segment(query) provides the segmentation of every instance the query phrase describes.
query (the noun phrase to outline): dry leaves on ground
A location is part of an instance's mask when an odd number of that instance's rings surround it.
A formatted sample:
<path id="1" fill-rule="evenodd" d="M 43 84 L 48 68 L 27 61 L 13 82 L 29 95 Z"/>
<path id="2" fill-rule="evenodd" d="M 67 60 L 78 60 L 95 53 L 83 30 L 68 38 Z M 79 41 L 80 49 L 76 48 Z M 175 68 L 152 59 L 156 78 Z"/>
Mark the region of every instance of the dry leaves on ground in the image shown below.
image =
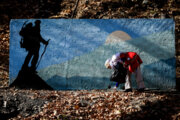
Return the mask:
<path id="1" fill-rule="evenodd" d="M 75 91 L 49 91 L 39 90 L 41 91 L 35 90 L 23 90 L 10 89 L 6 90 L 1 90 L 0 97 L 0 106 L 4 109 L 1 109 L 0 116 L 3 112 L 5 117 L 5 115 L 11 116 L 11 119 L 24 119 L 28 120 L 35 119 L 43 119 L 47 120 L 52 119 L 95 119 L 93 120 L 100 119 L 131 119 L 163 119 L 169 120 L 174 119 L 180 119 L 180 94 L 176 92 L 163 92 L 153 91 L 139 92 L 135 91 L 126 93 L 127 92 L 112 90 L 93 90 L 89 91 L 85 90 Z"/>

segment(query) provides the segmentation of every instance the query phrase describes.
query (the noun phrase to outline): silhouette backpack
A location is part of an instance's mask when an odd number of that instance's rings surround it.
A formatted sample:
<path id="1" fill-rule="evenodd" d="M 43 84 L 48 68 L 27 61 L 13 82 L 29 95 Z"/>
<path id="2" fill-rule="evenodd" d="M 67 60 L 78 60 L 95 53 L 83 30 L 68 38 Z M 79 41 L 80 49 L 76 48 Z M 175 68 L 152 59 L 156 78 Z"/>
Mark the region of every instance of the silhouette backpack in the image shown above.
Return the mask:
<path id="1" fill-rule="evenodd" d="M 32 42 L 31 44 L 32 40 L 32 36 L 33 37 L 31 33 L 32 33 L 32 23 L 29 23 L 25 25 L 25 23 L 24 23 L 22 28 L 19 33 L 20 37 L 21 35 L 20 47 L 23 48 L 24 48 L 28 51 L 32 46 L 31 47 Z"/>
<path id="2" fill-rule="evenodd" d="M 115 68 L 113 72 L 112 73 L 111 78 L 110 76 L 110 81 L 112 81 L 120 83 L 120 84 L 125 83 L 125 78 L 127 74 L 127 69 L 125 68 L 124 67 L 122 63 L 118 62 L 116 66 L 113 68 Z"/>

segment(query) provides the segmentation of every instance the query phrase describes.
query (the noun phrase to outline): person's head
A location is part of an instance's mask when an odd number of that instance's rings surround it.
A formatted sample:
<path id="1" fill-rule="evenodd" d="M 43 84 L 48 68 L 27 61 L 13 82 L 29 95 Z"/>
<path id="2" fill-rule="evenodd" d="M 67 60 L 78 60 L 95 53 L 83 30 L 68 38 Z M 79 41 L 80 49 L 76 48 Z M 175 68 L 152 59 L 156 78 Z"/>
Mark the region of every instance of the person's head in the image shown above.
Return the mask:
<path id="1" fill-rule="evenodd" d="M 36 25 L 40 25 L 41 21 L 40 20 L 36 20 L 35 23 Z"/>
<path id="2" fill-rule="evenodd" d="M 106 60 L 105 63 L 105 67 L 109 69 L 111 69 L 110 63 L 111 59 L 110 58 Z"/>

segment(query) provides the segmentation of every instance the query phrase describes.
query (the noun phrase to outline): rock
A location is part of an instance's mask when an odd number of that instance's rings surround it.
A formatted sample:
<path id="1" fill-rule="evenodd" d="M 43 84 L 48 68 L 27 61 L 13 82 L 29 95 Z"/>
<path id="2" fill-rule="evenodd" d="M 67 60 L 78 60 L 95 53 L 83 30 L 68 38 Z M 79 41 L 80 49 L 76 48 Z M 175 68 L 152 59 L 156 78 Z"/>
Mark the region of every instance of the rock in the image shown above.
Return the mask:
<path id="1" fill-rule="evenodd" d="M 44 80 L 40 78 L 38 74 L 33 71 L 29 68 L 24 69 L 20 70 L 20 71 L 17 77 L 10 86 L 11 87 L 16 87 L 20 89 L 38 89 L 38 90 L 42 89 L 53 90 L 53 88 L 48 85 Z"/>
<path id="2" fill-rule="evenodd" d="M 143 0 L 142 4 L 148 4 L 149 2 L 149 0 Z"/>
<path id="3" fill-rule="evenodd" d="M 89 102 L 85 100 L 81 100 L 79 104 L 78 103 L 79 107 L 87 107 L 89 103 Z"/>

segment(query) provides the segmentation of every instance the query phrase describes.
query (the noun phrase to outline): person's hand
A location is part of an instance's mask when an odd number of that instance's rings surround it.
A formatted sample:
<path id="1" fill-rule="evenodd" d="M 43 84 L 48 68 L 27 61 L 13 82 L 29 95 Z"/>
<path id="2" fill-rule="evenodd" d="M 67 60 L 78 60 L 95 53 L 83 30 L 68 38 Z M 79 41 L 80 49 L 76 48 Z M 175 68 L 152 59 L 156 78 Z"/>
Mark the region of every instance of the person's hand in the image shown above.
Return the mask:
<path id="1" fill-rule="evenodd" d="M 111 69 L 111 66 L 110 65 L 106 68 Z"/>
<path id="2" fill-rule="evenodd" d="M 124 68 L 128 68 L 129 65 L 124 63 L 123 66 Z"/>
<path id="3" fill-rule="evenodd" d="M 50 44 L 48 43 L 50 42 L 46 41 L 46 45 Z"/>
<path id="4" fill-rule="evenodd" d="M 48 45 L 49 44 L 49 40 L 45 42 L 45 45 Z"/>

